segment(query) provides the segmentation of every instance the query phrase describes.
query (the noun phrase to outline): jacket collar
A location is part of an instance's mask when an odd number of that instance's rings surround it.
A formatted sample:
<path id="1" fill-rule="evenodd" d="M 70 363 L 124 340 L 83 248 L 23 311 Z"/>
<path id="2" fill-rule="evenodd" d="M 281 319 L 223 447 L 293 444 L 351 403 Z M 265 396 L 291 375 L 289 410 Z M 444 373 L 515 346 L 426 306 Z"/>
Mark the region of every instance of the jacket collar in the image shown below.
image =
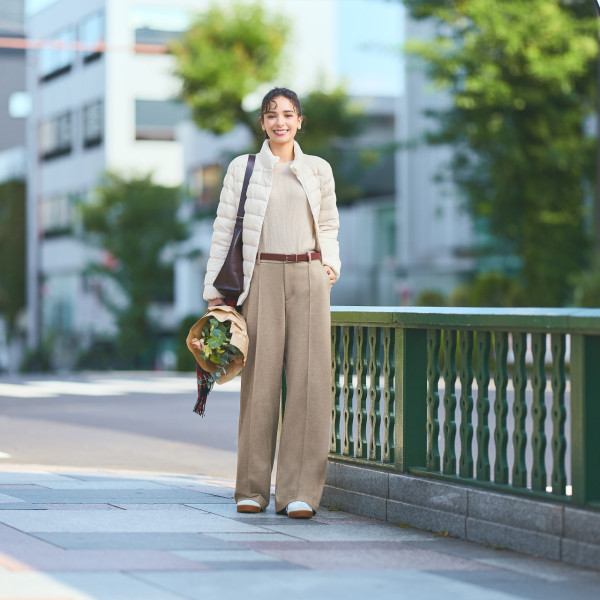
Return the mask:
<path id="1" fill-rule="evenodd" d="M 268 170 L 272 170 L 274 166 L 281 160 L 271 152 L 268 139 L 265 139 L 258 155 L 259 160 Z M 299 144 L 294 140 L 294 160 L 291 166 L 291 170 L 298 176 L 298 171 L 304 161 L 304 154 L 301 149 Z"/>

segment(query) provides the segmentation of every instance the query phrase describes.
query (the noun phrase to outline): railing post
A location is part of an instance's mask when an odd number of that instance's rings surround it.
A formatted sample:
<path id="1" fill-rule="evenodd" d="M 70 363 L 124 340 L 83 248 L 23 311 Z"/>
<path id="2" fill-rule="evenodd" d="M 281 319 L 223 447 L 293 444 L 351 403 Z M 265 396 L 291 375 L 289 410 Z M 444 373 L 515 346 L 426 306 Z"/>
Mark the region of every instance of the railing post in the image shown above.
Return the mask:
<path id="1" fill-rule="evenodd" d="M 396 328 L 394 332 L 395 382 L 395 440 L 394 463 L 398 471 L 405 472 L 414 467 L 425 467 L 427 448 L 427 406 L 426 402 L 427 392 L 427 331 L 423 329 L 406 329 Z"/>
<path id="2" fill-rule="evenodd" d="M 579 334 L 571 336 L 571 453 L 573 500 L 576 505 L 584 505 L 592 501 L 600 501 L 600 437 L 598 433 L 600 426 L 600 380 L 598 369 L 600 362 L 600 336 Z"/>

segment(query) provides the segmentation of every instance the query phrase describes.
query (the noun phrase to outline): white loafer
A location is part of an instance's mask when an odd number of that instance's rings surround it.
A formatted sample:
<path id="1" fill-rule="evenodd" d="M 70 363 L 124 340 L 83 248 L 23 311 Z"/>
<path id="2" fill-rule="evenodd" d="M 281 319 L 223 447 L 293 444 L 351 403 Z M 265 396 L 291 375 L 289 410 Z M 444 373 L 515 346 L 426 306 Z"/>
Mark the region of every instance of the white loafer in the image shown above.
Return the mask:
<path id="1" fill-rule="evenodd" d="M 242 500 L 237 503 L 237 512 L 242 513 L 258 513 L 261 511 L 261 507 L 259 503 L 253 500 Z"/>
<path id="2" fill-rule="evenodd" d="M 312 518 L 314 513 L 312 509 L 306 502 L 300 501 L 295 501 L 288 504 L 286 509 L 287 515 L 291 518 L 296 518 L 307 519 Z"/>

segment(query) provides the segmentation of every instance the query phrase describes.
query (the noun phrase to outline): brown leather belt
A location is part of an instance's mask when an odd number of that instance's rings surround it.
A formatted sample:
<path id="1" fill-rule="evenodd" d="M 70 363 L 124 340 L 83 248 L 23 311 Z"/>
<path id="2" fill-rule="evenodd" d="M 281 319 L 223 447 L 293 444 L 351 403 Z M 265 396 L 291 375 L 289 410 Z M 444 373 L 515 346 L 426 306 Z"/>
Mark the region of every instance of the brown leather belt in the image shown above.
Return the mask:
<path id="1" fill-rule="evenodd" d="M 275 261 L 288 263 L 301 262 L 306 262 L 310 260 L 321 260 L 321 252 L 314 251 L 312 252 L 308 252 L 301 254 L 282 254 L 260 253 L 260 260 Z"/>

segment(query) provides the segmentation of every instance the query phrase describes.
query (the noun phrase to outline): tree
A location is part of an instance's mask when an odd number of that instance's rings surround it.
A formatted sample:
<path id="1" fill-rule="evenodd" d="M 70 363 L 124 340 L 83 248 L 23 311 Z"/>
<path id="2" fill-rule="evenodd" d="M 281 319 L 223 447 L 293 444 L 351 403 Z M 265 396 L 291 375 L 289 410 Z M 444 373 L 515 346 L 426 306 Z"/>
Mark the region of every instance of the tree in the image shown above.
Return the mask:
<path id="1" fill-rule="evenodd" d="M 26 241 L 26 203 L 25 182 L 14 180 L 0 184 L 0 313 L 6 318 L 9 340 L 14 333 L 17 318 L 19 313 L 25 306 L 25 283 L 26 267 L 25 263 Z"/>
<path id="2" fill-rule="evenodd" d="M 150 323 L 148 310 L 152 302 L 168 299 L 172 293 L 173 279 L 172 264 L 163 257 L 168 244 L 185 239 L 185 227 L 177 218 L 176 214 L 179 203 L 179 188 L 167 187 L 153 183 L 150 176 L 126 179 L 114 173 L 107 173 L 97 192 L 97 198 L 93 203 L 82 206 L 82 216 L 88 242 L 108 252 L 109 260 L 90 266 L 90 272 L 110 278 L 126 297 L 125 305 L 106 295 L 102 299 L 108 309 L 116 315 L 119 333 L 117 342 L 121 358 L 133 367 L 149 367 L 156 342 L 155 329 Z"/>
<path id="3" fill-rule="evenodd" d="M 255 130 L 256 123 L 242 107 L 243 100 L 260 86 L 276 77 L 281 65 L 282 53 L 289 27 L 286 19 L 281 15 L 269 11 L 259 4 L 235 2 L 227 6 L 213 4 L 206 13 L 198 15 L 187 32 L 170 46 L 176 60 L 175 74 L 182 80 L 181 97 L 191 107 L 193 119 L 200 128 L 221 134 L 230 131 L 239 122 L 245 123 Z"/>
<path id="4" fill-rule="evenodd" d="M 488 0 L 404 0 L 415 19 L 431 18 L 438 25 L 436 38 L 431 41 L 408 41 L 407 51 L 425 61 L 427 72 L 436 85 L 449 91 L 453 101 L 450 110 L 429 113 L 437 121 L 438 129 L 429 136 L 431 143 L 452 144 L 454 152 L 450 168 L 454 180 L 467 199 L 473 217 L 484 220 L 495 237 L 512 248 L 521 261 L 521 273 L 527 303 L 541 306 L 562 305 L 569 297 L 569 281 L 584 265 L 590 241 L 585 229 L 586 205 L 593 196 L 596 156 L 596 139 L 586 132 L 590 117 L 596 110 L 596 75 L 598 51 L 598 24 L 592 3 L 581 0 L 507 0 L 491 5 Z"/>

